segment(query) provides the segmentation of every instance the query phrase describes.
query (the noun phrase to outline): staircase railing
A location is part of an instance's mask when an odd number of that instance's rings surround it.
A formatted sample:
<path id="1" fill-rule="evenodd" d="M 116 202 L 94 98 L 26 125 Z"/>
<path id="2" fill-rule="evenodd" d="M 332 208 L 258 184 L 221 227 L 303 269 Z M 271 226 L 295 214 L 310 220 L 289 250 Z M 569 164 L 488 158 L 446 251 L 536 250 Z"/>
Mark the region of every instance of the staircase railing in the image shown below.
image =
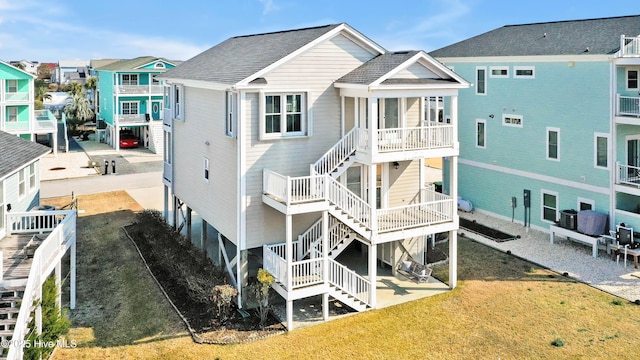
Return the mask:
<path id="1" fill-rule="evenodd" d="M 358 300 L 369 306 L 370 304 L 370 297 L 372 289 L 371 284 L 368 280 L 334 260 L 329 259 L 329 279 L 329 283 L 339 289 L 344 291 Z"/>
<path id="2" fill-rule="evenodd" d="M 326 193 L 327 199 L 339 209 L 343 211 L 351 217 L 357 222 L 362 224 L 370 230 L 372 227 L 372 208 L 369 204 L 336 180 L 329 176 L 325 176 L 327 187 Z"/>
<path id="3" fill-rule="evenodd" d="M 263 263 L 264 269 L 268 271 L 281 283 L 285 285 L 287 284 L 287 266 L 284 254 L 281 257 L 276 251 L 278 246 L 284 248 L 286 244 L 278 244 L 274 245 L 263 245 Z"/>
<path id="4" fill-rule="evenodd" d="M 346 134 L 330 149 L 317 160 L 311 167 L 316 174 L 327 174 L 332 172 L 352 154 L 356 151 L 361 143 L 361 134 L 363 131 L 356 127 L 351 130 Z"/>

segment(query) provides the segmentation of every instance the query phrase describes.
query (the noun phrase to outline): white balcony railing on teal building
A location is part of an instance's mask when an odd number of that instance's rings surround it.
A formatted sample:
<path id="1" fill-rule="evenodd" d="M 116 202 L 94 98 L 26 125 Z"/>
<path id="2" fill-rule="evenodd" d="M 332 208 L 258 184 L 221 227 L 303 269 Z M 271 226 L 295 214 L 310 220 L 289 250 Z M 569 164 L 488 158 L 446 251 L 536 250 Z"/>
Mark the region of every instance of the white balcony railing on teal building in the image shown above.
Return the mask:
<path id="1" fill-rule="evenodd" d="M 616 176 L 616 183 L 635 187 L 640 189 L 640 167 L 625 165 L 620 163 L 616 163 L 617 167 Z"/>
<path id="2" fill-rule="evenodd" d="M 4 94 L 4 101 L 9 102 L 19 102 L 28 101 L 29 99 L 29 93 L 27 92 L 8 92 Z"/>
<path id="3" fill-rule="evenodd" d="M 0 125 L 0 130 L 2 130 L 11 133 L 53 133 L 57 132 L 57 120 L 51 111 L 47 110 L 36 110 L 32 119 L 20 120 L 7 119 L 2 123 Z"/>
<path id="4" fill-rule="evenodd" d="M 622 35 L 620 42 L 621 56 L 626 57 L 640 57 L 640 36 L 628 36 Z"/>
<path id="5" fill-rule="evenodd" d="M 146 114 L 116 114 L 117 119 L 120 124 L 130 124 L 134 123 L 136 124 L 145 123 L 146 121 Z"/>
<path id="6" fill-rule="evenodd" d="M 624 96 L 617 94 L 617 108 L 616 114 L 619 116 L 629 116 L 640 117 L 640 97 L 636 96 Z"/>
<path id="7" fill-rule="evenodd" d="M 115 93 L 122 95 L 143 95 L 152 94 L 163 95 L 163 86 L 159 85 L 118 85 L 114 87 Z"/>

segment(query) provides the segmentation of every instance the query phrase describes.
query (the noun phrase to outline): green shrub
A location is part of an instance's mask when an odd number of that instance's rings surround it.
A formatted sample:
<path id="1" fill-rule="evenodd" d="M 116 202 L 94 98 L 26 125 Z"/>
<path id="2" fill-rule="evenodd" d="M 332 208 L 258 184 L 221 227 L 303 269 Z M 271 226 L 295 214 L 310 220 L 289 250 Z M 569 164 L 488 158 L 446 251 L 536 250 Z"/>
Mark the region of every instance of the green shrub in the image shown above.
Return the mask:
<path id="1" fill-rule="evenodd" d="M 216 306 L 218 319 L 223 323 L 230 319 L 232 314 L 232 303 L 233 299 L 237 296 L 238 292 L 235 288 L 230 285 L 226 284 L 224 285 L 218 285 L 213 288 L 212 300 Z"/>
<path id="2" fill-rule="evenodd" d="M 556 347 L 563 347 L 565 344 L 563 340 L 559 338 L 555 338 L 550 344 Z"/>

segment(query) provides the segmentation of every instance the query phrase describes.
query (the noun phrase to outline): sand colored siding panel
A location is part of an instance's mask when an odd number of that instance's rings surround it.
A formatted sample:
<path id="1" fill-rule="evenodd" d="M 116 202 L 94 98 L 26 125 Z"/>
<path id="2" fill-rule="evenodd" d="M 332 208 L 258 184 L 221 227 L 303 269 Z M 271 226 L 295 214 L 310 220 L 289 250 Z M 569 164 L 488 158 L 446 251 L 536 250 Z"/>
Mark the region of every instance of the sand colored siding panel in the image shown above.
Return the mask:
<path id="1" fill-rule="evenodd" d="M 352 97 L 346 97 L 344 102 L 345 106 L 344 112 L 345 114 L 345 133 L 352 129 L 355 125 L 355 99 Z"/>
<path id="2" fill-rule="evenodd" d="M 225 92 L 192 88 L 185 88 L 185 121 L 175 121 L 173 127 L 175 152 L 174 163 L 174 176 L 175 194 L 214 227 L 233 242 L 237 244 L 237 183 L 237 141 L 226 136 L 224 127 L 225 111 Z M 209 184 L 204 181 L 204 157 L 209 158 Z"/>
<path id="3" fill-rule="evenodd" d="M 320 44 L 264 76 L 269 85 L 264 91 L 268 93 L 282 91 L 307 91 L 308 114 L 312 119 L 312 136 L 306 137 L 260 141 L 259 136 L 259 93 L 249 93 L 246 97 L 246 124 L 247 132 L 242 140 L 246 142 L 247 231 L 247 247 L 252 248 L 264 244 L 284 241 L 285 216 L 262 203 L 262 179 L 263 169 L 268 169 L 284 175 L 293 176 L 309 176 L 309 167 L 340 139 L 340 131 L 341 101 L 338 90 L 333 87 L 334 81 L 373 57 L 371 53 L 367 52 L 341 34 Z M 320 214 L 296 216 L 294 233 L 294 238 L 321 215 Z"/>
<path id="4" fill-rule="evenodd" d="M 408 79 L 425 78 L 440 78 L 438 76 L 428 69 L 422 65 L 418 64 L 412 64 L 407 68 L 402 70 L 390 77 L 391 78 L 405 79 L 410 78 Z"/>
<path id="5" fill-rule="evenodd" d="M 389 168 L 389 202 L 388 200 L 389 207 L 403 206 L 419 202 L 419 196 L 420 188 L 419 179 L 420 163 L 418 159 L 413 161 L 408 161 L 400 162 L 399 169 L 394 169 L 392 165 Z"/>
<path id="6" fill-rule="evenodd" d="M 421 108 L 419 98 L 407 98 L 406 103 L 406 127 L 416 127 L 420 126 L 420 114 Z"/>

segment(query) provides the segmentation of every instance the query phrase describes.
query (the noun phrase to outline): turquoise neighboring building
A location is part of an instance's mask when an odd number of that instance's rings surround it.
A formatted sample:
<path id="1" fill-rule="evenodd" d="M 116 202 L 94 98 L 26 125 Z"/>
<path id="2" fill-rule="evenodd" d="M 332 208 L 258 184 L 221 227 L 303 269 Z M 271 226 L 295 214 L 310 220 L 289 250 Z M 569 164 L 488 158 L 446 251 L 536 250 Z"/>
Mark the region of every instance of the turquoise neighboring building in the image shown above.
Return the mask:
<path id="1" fill-rule="evenodd" d="M 97 80 L 97 119 L 104 121 L 106 128 L 98 130 L 99 140 L 107 143 L 119 151 L 119 136 L 120 130 L 131 129 L 145 147 L 157 153 L 161 154 L 163 150 L 162 111 L 165 97 L 163 83 L 155 78 L 155 76 L 175 67 L 179 62 L 148 56 L 131 59 L 116 61 L 104 66 L 95 69 Z"/>
<path id="2" fill-rule="evenodd" d="M 640 92 L 638 77 L 640 66 L 640 15 L 505 26 L 429 53 L 472 83 L 472 88 L 460 90 L 459 113 L 459 195 L 472 202 L 477 211 L 513 221 L 545 231 L 560 218 L 564 210 L 594 210 L 608 215 L 609 230 L 622 222 L 640 230 Z"/>
<path id="3" fill-rule="evenodd" d="M 34 101 L 35 91 L 34 80 L 36 76 L 4 62 L 0 61 L 0 130 L 20 137 L 29 141 L 40 141 L 48 143 L 56 153 L 57 147 L 57 120 L 49 110 L 35 110 Z"/>

